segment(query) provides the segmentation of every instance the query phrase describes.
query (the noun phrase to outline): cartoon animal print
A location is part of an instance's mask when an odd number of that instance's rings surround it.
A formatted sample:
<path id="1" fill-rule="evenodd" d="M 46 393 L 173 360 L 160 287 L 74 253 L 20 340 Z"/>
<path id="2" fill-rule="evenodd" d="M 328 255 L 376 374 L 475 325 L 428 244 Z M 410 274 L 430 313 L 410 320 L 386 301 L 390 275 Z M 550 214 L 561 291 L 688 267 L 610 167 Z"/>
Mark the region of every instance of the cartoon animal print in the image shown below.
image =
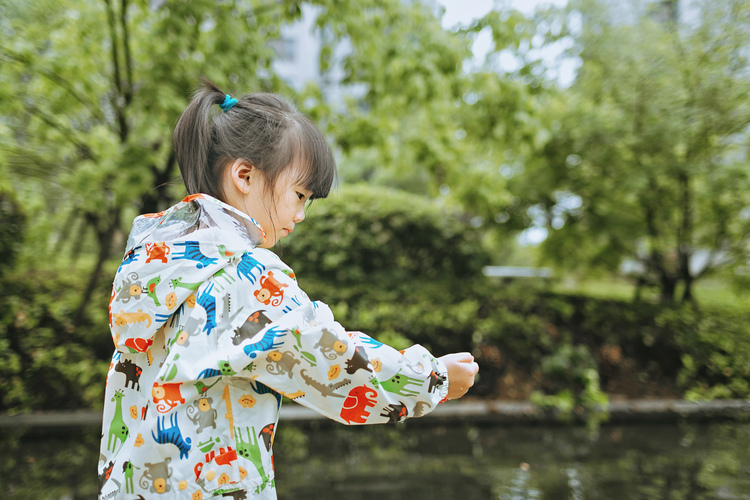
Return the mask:
<path id="1" fill-rule="evenodd" d="M 111 400 L 116 403 L 116 405 L 112 421 L 109 429 L 107 451 L 115 452 L 117 445 L 118 440 L 122 446 L 129 435 L 129 430 L 123 419 L 122 406 L 122 399 L 125 393 L 121 390 L 116 391 Z"/>
<path id="2" fill-rule="evenodd" d="M 191 438 L 183 439 L 177 420 L 177 413 L 173 413 L 170 418 L 169 427 L 165 427 L 165 416 L 157 417 L 157 434 L 155 435 L 152 430 L 152 436 L 155 441 L 160 444 L 172 444 L 176 446 L 180 452 L 180 459 L 188 458 L 189 452 L 191 448 Z"/>
<path id="3" fill-rule="evenodd" d="M 315 357 L 312 353 L 302 350 L 301 336 L 302 332 L 298 327 L 294 327 L 289 330 L 293 335 L 296 342 L 296 345 L 293 346 L 295 350 L 299 353 L 305 361 L 306 361 L 313 367 L 317 366 L 317 361 Z"/>
<path id="4" fill-rule="evenodd" d="M 147 286 L 147 295 L 154 300 L 155 306 L 159 307 L 161 305 L 158 299 L 155 291 L 156 287 L 161 281 L 160 276 L 157 276 L 148 281 Z"/>
<path id="5" fill-rule="evenodd" d="M 167 255 L 169 254 L 171 250 L 168 245 L 164 242 L 158 242 L 154 243 L 149 243 L 145 245 L 148 257 L 144 263 L 148 263 L 154 260 L 158 260 L 163 263 L 167 263 L 168 259 Z"/>
<path id="6" fill-rule="evenodd" d="M 214 383 L 209 386 L 202 382 L 203 381 L 198 381 L 194 384 L 198 394 L 203 394 L 218 383 L 221 379 L 222 378 L 218 378 Z"/>
<path id="7" fill-rule="evenodd" d="M 358 336 L 360 341 L 365 344 L 369 344 L 372 348 L 378 348 L 382 346 L 384 344 L 371 337 L 365 334 L 359 332 Z"/>
<path id="8" fill-rule="evenodd" d="M 129 274 L 126 279 L 123 279 L 122 285 L 118 292 L 115 300 L 121 303 L 127 303 L 132 299 L 139 300 L 143 291 L 143 287 L 138 274 L 134 272 Z"/>
<path id="9" fill-rule="evenodd" d="M 221 497 L 230 497 L 234 500 L 247 500 L 247 490 L 238 489 L 237 490 L 227 491 L 221 493 Z"/>
<path id="10" fill-rule="evenodd" d="M 274 430 L 275 424 L 271 423 L 262 428 L 259 434 L 259 438 L 262 438 L 266 449 L 266 451 L 270 452 L 272 447 L 274 436 Z"/>
<path id="11" fill-rule="evenodd" d="M 175 353 L 173 356 L 164 360 L 161 365 L 161 371 L 162 375 L 158 378 L 163 382 L 168 382 L 174 379 L 177 374 L 178 370 L 178 362 L 181 357 L 179 353 Z"/>
<path id="12" fill-rule="evenodd" d="M 416 403 L 414 411 L 414 417 L 417 418 L 424 416 L 427 413 L 426 408 L 431 408 L 431 405 L 426 402 L 420 401 Z"/>
<path id="13" fill-rule="evenodd" d="M 278 348 L 284 343 L 280 339 L 278 343 L 274 342 L 277 337 L 283 335 L 286 331 L 279 327 L 270 327 L 263 335 L 260 341 L 252 344 L 246 345 L 243 350 L 250 358 L 254 358 L 258 355 L 256 351 L 265 351 Z"/>
<path id="14" fill-rule="evenodd" d="M 408 410 L 402 402 L 398 404 L 392 404 L 387 407 L 383 409 L 385 413 L 381 413 L 380 416 L 389 418 L 389 423 L 397 423 L 407 418 L 408 414 Z"/>
<path id="15" fill-rule="evenodd" d="M 135 466 L 130 461 L 126 461 L 123 465 L 123 473 L 125 480 L 126 493 L 134 493 L 134 489 L 133 478 Z"/>
<path id="16" fill-rule="evenodd" d="M 179 404 L 185 404 L 185 399 L 181 396 L 180 389 L 182 382 L 178 383 L 167 383 L 163 384 L 155 383 L 152 388 L 153 401 L 156 405 L 156 409 L 161 413 L 166 413 L 170 411 Z"/>
<path id="17" fill-rule="evenodd" d="M 369 366 L 369 360 L 366 353 L 364 348 L 360 346 L 356 346 L 352 358 L 346 361 L 346 372 L 352 376 L 358 369 L 363 369 L 369 372 L 372 372 L 372 370 Z"/>
<path id="18" fill-rule="evenodd" d="M 171 486 L 167 481 L 172 475 L 172 468 L 168 466 L 172 459 L 168 457 L 164 461 L 156 463 L 145 463 L 144 466 L 146 469 L 139 480 L 139 486 L 144 489 L 149 488 L 150 493 L 156 493 L 161 494 L 170 492 Z"/>
<path id="19" fill-rule="evenodd" d="M 204 320 L 200 319 L 195 316 L 191 316 L 185 325 L 184 329 L 180 330 L 178 334 L 174 339 L 172 345 L 175 343 L 180 346 L 187 347 L 190 345 L 190 338 L 198 335 L 201 331 Z"/>
<path id="20" fill-rule="evenodd" d="M 199 242 L 195 241 L 186 241 L 184 242 L 176 242 L 172 245 L 176 247 L 179 246 L 184 247 L 181 253 L 173 253 L 172 260 L 188 260 L 196 262 L 196 268 L 201 269 L 209 265 L 217 264 L 218 260 L 217 258 L 210 258 L 201 252 Z"/>
<path id="21" fill-rule="evenodd" d="M 134 313 L 125 313 L 123 309 L 119 314 L 113 314 L 114 323 L 118 326 L 123 326 L 127 324 L 135 324 L 140 323 L 144 321 L 148 321 L 147 327 L 150 327 L 152 322 L 151 316 L 145 313 L 144 314 L 140 308 Z"/>
<path id="22" fill-rule="evenodd" d="M 212 429 L 216 429 L 216 417 L 220 414 L 211 406 L 215 400 L 210 397 L 206 396 L 201 398 L 197 401 L 193 401 L 192 405 L 187 407 L 186 410 L 188 417 L 193 424 L 198 426 L 197 433 L 200 434 L 206 427 L 211 426 Z"/>
<path id="23" fill-rule="evenodd" d="M 432 393 L 436 390 L 438 386 L 442 386 L 445 382 L 446 378 L 444 375 L 438 374 L 431 370 L 429 381 L 428 392 Z"/>
<path id="24" fill-rule="evenodd" d="M 251 314 L 243 325 L 238 328 L 232 338 L 233 345 L 239 345 L 244 341 L 252 338 L 266 326 L 272 322 L 265 314 L 265 310 L 259 310 Z"/>
<path id="25" fill-rule="evenodd" d="M 273 272 L 269 271 L 267 276 L 262 276 L 260 279 L 260 283 L 261 289 L 254 291 L 254 295 L 258 301 L 266 305 L 278 306 L 283 300 L 283 289 L 289 285 L 278 282 L 273 276 Z"/>
<path id="26" fill-rule="evenodd" d="M 228 448 L 220 447 L 218 456 L 215 451 L 205 452 L 205 464 L 209 463 L 213 460 L 216 465 L 230 465 L 237 460 L 237 452 L 230 446 L 226 446 Z M 199 463 L 194 469 L 196 476 L 196 481 L 200 477 L 200 473 L 203 467 L 203 463 Z M 217 437 L 216 442 L 220 441 Z"/>
<path id="27" fill-rule="evenodd" d="M 352 388 L 344 402 L 340 415 L 342 419 L 350 424 L 355 423 L 364 424 L 370 415 L 368 408 L 376 406 L 376 400 L 377 392 L 373 389 L 364 384 L 360 386 Z"/>
<path id="28" fill-rule="evenodd" d="M 250 283 L 254 285 L 257 279 L 266 269 L 264 265 L 255 259 L 248 253 L 244 253 L 237 265 L 237 273 L 240 279 L 246 278 Z M 257 276 L 253 273 L 257 270 Z"/>
<path id="29" fill-rule="evenodd" d="M 421 387 L 425 381 L 416 378 L 412 378 L 401 374 L 399 370 L 394 376 L 387 380 L 380 383 L 384 390 L 402 396 L 415 396 L 419 394 L 419 392 L 405 388 L 409 385 L 415 385 Z"/>
<path id="30" fill-rule="evenodd" d="M 234 430 L 233 421 L 232 404 L 231 397 L 229 388 L 229 384 L 224 386 L 222 395 L 222 399 L 224 400 L 226 412 L 223 417 L 229 422 L 230 434 L 230 438 L 234 440 Z"/>
<path id="31" fill-rule="evenodd" d="M 231 323 L 243 308 L 241 306 L 236 312 L 232 313 L 232 296 L 230 292 L 226 294 L 222 294 L 222 301 L 223 305 L 222 310 L 220 317 L 222 323 Z"/>
<path id="32" fill-rule="evenodd" d="M 208 368 L 203 370 L 198 376 L 198 379 L 205 378 L 209 378 L 217 376 L 231 376 L 236 374 L 228 361 L 221 361 L 218 363 L 219 369 Z"/>
<path id="33" fill-rule="evenodd" d="M 251 381 L 250 384 L 253 390 L 259 395 L 268 394 L 272 394 L 277 400 L 278 405 L 282 404 L 281 403 L 281 394 L 280 394 L 264 384 L 260 382 L 255 381 Z"/>
<path id="34" fill-rule="evenodd" d="M 255 436 L 255 432 L 254 427 L 246 427 L 247 441 L 243 437 L 243 433 L 241 428 L 237 427 L 235 432 L 236 444 L 236 450 L 239 455 L 251 461 L 257 470 L 263 482 L 260 486 L 260 490 L 264 490 L 269 480 L 262 463 L 261 454 L 258 440 Z"/>
<path id="35" fill-rule="evenodd" d="M 214 287 L 212 282 L 199 296 L 197 302 L 205 309 L 207 317 L 206 324 L 203 328 L 203 331 L 210 335 L 211 331 L 217 327 L 216 318 L 216 299 L 210 294 Z"/>
<path id="36" fill-rule="evenodd" d="M 322 333 L 317 343 L 312 348 L 320 348 L 321 353 L 329 360 L 334 360 L 338 354 L 338 356 L 342 355 L 346 352 L 348 345 L 348 341 L 345 339 L 340 339 L 333 333 L 330 330 L 323 328 Z"/>
<path id="37" fill-rule="evenodd" d="M 218 271 L 213 275 L 217 283 L 219 279 L 221 279 L 226 282 L 226 285 L 230 285 L 236 281 L 236 279 L 231 276 L 225 269 L 221 269 Z"/>
<path id="38" fill-rule="evenodd" d="M 131 353 L 142 352 L 148 351 L 154 340 L 150 339 L 134 338 L 130 338 L 125 340 L 124 345 L 130 349 Z"/>
<path id="39" fill-rule="evenodd" d="M 294 366 L 301 363 L 300 359 L 296 359 L 291 351 L 285 351 L 283 352 L 276 350 L 268 354 L 266 361 L 270 364 L 266 367 L 268 372 L 274 375 L 281 375 L 286 374 L 290 379 L 294 376 L 292 370 Z"/>
<path id="40" fill-rule="evenodd" d="M 110 461 L 99 475 L 99 486 L 100 484 L 99 494 L 101 495 L 105 484 L 109 480 L 114 469 L 114 462 Z"/>
<path id="41" fill-rule="evenodd" d="M 134 389 L 136 388 L 140 391 L 139 379 L 142 373 L 142 369 L 131 361 L 130 358 L 117 363 L 114 368 L 115 372 L 120 372 L 124 374 L 126 378 L 125 386 L 126 388 L 130 385 Z"/>
<path id="42" fill-rule="evenodd" d="M 313 378 L 308 375 L 306 369 L 303 368 L 300 372 L 300 374 L 306 384 L 314 388 L 320 392 L 323 397 L 330 396 L 340 398 L 344 398 L 345 396 L 335 393 L 334 391 L 342 387 L 351 383 L 351 379 L 344 379 L 339 382 L 326 385 L 313 379 Z"/>
<path id="43" fill-rule="evenodd" d="M 182 283 L 182 277 L 180 277 L 176 279 L 171 279 L 171 286 L 176 289 L 177 288 L 184 288 L 189 290 L 194 291 L 202 284 L 202 282 L 190 283 Z"/>
<path id="44" fill-rule="evenodd" d="M 125 254 L 122 262 L 118 268 L 118 275 L 122 269 L 122 268 L 136 261 L 137 261 L 138 254 L 136 254 L 136 250 L 140 247 L 137 247 L 132 249 Z"/>

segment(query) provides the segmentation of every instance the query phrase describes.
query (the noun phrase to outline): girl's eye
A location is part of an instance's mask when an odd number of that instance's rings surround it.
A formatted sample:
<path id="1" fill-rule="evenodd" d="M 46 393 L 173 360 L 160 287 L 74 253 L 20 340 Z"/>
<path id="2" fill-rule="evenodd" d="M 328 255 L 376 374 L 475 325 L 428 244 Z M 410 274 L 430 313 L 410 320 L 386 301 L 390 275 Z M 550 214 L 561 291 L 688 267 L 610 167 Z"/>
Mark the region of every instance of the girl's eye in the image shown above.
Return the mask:
<path id="1" fill-rule="evenodd" d="M 298 191 L 297 196 L 299 197 L 297 198 L 301 200 L 305 198 L 305 195 L 303 193 L 299 193 Z"/>

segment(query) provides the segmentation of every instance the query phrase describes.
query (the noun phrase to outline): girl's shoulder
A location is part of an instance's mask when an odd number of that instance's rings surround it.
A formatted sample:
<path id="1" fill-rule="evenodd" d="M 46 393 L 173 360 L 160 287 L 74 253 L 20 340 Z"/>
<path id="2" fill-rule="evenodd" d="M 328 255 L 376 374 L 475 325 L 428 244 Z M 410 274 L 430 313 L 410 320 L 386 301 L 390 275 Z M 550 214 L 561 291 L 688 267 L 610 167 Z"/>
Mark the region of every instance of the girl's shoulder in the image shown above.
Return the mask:
<path id="1" fill-rule="evenodd" d="M 243 259 L 256 261 L 265 267 L 271 269 L 277 269 L 282 271 L 288 275 L 295 276 L 290 266 L 283 261 L 278 255 L 271 250 L 259 247 L 254 247 L 254 248 L 247 250 L 240 259 L 240 264 Z"/>

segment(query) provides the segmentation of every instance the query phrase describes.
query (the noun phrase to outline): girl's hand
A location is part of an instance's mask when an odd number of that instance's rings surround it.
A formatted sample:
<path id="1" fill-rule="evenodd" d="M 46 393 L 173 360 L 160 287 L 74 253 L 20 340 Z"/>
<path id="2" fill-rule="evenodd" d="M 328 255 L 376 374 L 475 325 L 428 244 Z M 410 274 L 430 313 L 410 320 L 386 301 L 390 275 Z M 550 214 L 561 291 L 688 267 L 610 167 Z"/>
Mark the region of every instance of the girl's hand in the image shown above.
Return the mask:
<path id="1" fill-rule="evenodd" d="M 478 365 L 471 354 L 466 352 L 462 353 L 456 353 L 448 354 L 439 358 L 445 364 L 448 374 L 449 387 L 447 399 L 457 399 L 465 395 L 469 388 L 474 385 L 474 378 L 479 369 Z"/>

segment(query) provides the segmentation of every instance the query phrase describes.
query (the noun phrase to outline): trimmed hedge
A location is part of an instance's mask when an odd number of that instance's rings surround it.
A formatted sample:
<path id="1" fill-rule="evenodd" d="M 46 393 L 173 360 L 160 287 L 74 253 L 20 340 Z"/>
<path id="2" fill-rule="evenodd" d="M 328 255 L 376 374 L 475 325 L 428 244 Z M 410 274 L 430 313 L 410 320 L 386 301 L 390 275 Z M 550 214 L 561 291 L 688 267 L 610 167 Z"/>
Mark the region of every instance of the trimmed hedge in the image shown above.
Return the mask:
<path id="1" fill-rule="evenodd" d="M 361 284 L 385 287 L 398 286 L 404 282 L 472 278 L 481 274 L 481 268 L 489 263 L 489 256 L 481 244 L 481 233 L 469 225 L 466 217 L 456 210 L 440 205 L 435 201 L 400 191 L 356 185 L 342 188 L 327 200 L 315 202 L 309 211 L 308 219 L 290 239 L 282 253 L 282 258 L 293 266 L 297 274 L 308 280 L 320 280 L 335 283 L 341 286 L 357 286 Z"/>

